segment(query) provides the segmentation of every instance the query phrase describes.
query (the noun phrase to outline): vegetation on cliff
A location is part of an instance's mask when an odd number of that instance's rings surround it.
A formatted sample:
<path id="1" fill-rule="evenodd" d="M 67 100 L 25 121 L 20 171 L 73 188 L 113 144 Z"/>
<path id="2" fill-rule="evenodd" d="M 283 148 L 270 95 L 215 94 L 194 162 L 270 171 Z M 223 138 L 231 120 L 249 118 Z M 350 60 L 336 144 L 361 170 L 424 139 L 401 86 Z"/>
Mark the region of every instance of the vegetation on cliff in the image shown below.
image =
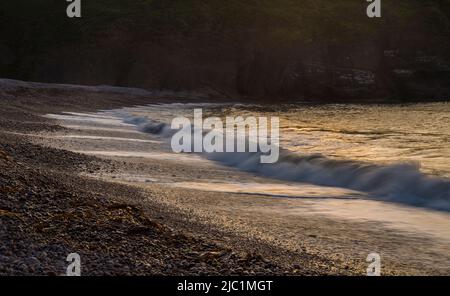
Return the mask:
<path id="1" fill-rule="evenodd" d="M 227 93 L 270 98 L 281 97 L 327 101 L 371 99 L 397 99 L 406 100 L 449 99 L 450 92 L 450 0 L 382 0 L 382 18 L 367 18 L 366 11 L 368 2 L 361 0 L 328 1 L 324 0 L 207 0 L 142 0 L 138 1 L 110 0 L 82 1 L 82 19 L 69 19 L 65 13 L 67 2 L 56 0 L 16 0 L 0 2 L 0 76 L 16 79 L 87 84 L 105 84 L 153 88 L 192 89 L 208 87 Z"/>

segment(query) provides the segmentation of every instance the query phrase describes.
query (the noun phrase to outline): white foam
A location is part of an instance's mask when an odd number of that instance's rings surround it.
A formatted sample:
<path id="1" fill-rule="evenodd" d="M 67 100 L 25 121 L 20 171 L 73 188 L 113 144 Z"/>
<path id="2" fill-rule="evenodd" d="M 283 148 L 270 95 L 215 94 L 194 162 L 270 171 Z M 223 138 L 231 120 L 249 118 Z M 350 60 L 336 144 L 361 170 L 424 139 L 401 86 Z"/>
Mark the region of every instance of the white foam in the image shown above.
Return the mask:
<path id="1" fill-rule="evenodd" d="M 62 112 L 63 114 L 72 115 L 70 116 L 84 117 L 88 117 L 106 119 L 118 119 L 117 117 L 109 115 L 104 115 L 100 113 L 87 113 L 69 112 Z"/>
<path id="2" fill-rule="evenodd" d="M 131 138 L 112 137 L 100 136 L 96 136 L 76 135 L 64 135 L 62 136 L 52 136 L 52 138 L 66 138 L 83 139 L 102 140 L 122 141 L 129 142 L 154 143 L 161 143 L 161 141 L 152 140 L 148 140 Z"/>
<path id="3" fill-rule="evenodd" d="M 102 127 L 94 126 L 80 125 L 66 124 L 62 124 L 60 125 L 66 128 L 78 130 L 82 130 L 97 131 L 95 130 L 102 131 L 114 132 L 125 133 L 142 133 L 134 129 L 126 128 L 116 128 Z"/>
<path id="4" fill-rule="evenodd" d="M 205 163 L 209 163 L 197 155 L 192 155 L 168 153 L 132 151 L 106 151 L 104 150 L 92 151 L 76 150 L 72 152 L 85 154 L 89 155 L 93 155 L 111 157 L 118 157 L 141 158 L 145 158 L 163 160 L 178 162 L 184 162 Z"/>
<path id="5" fill-rule="evenodd" d="M 314 215 L 318 214 L 329 215 L 337 218 L 357 221 L 380 222 L 391 228 L 419 234 L 419 236 L 430 235 L 443 240 L 450 244 L 450 216 L 448 213 L 420 208 L 381 202 L 379 201 L 360 199 L 355 200 L 333 199 L 319 199 L 321 200 L 308 201 L 306 209 L 299 207 L 287 209 L 284 214 L 299 215 L 311 214 Z"/>
<path id="6" fill-rule="evenodd" d="M 450 214 L 442 212 L 388 203 L 366 199 L 364 193 L 338 188 L 317 186 L 305 184 L 294 185 L 290 184 L 264 183 L 229 183 L 180 182 L 164 183 L 166 186 L 204 191 L 259 195 L 278 197 L 291 197 L 292 199 L 277 202 L 256 208 L 263 213 L 267 211 L 276 212 L 285 217 L 295 218 L 295 216 L 316 215 L 323 215 L 341 219 L 362 222 L 377 222 L 382 223 L 391 228 L 421 235 L 430 235 L 450 243 Z"/>
<path id="7" fill-rule="evenodd" d="M 340 188 L 328 187 L 324 187 L 307 184 L 295 184 L 267 183 L 257 183 L 253 182 L 247 183 L 234 183 L 212 182 L 205 183 L 203 182 L 178 182 L 174 183 L 168 183 L 167 186 L 208 191 L 233 193 L 250 194 L 271 196 L 278 197 L 316 198 L 330 197 L 331 198 L 355 198 L 362 197 L 365 195 L 359 192 Z"/>
<path id="8" fill-rule="evenodd" d="M 91 124 L 97 124 L 111 126 L 121 126 L 134 127 L 133 125 L 125 123 L 119 118 L 112 118 L 96 117 L 89 115 L 68 115 L 52 114 L 48 114 L 43 117 L 64 121 L 77 122 Z"/>

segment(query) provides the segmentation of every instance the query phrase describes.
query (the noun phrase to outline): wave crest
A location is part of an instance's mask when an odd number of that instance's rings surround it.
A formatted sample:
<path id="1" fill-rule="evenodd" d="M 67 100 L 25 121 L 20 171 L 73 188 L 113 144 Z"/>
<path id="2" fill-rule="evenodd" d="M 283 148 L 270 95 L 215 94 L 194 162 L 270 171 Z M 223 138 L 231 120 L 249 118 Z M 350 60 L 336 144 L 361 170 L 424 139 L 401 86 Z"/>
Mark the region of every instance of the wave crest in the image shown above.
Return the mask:
<path id="1" fill-rule="evenodd" d="M 420 165 L 416 163 L 401 163 L 389 165 L 382 165 L 370 164 L 349 160 L 338 160 L 328 158 L 320 154 L 302 155 L 281 148 L 278 162 L 273 164 L 264 164 L 260 162 L 261 153 L 240 152 L 228 153 L 201 153 L 205 158 L 246 171 L 255 173 L 265 176 L 283 180 L 308 183 L 317 185 L 339 187 L 351 189 L 369 193 L 371 197 L 382 200 L 402 203 L 410 205 L 426 207 L 450 212 L 450 180 L 443 178 L 426 175 L 420 171 Z M 140 131 L 158 135 L 168 138 L 176 131 L 170 129 L 169 125 L 142 117 L 127 117 L 124 122 L 135 124 Z"/>

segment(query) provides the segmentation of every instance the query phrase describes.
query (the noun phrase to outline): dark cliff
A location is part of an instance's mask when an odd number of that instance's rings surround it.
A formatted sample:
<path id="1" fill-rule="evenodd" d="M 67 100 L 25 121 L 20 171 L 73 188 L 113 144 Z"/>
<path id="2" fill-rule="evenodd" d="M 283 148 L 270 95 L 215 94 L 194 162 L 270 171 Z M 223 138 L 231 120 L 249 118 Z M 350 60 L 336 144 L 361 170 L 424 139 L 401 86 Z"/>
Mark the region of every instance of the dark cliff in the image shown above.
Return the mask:
<path id="1" fill-rule="evenodd" d="M 348 101 L 385 101 L 450 100 L 450 0 L 382 0 L 382 18 L 368 18 L 366 14 L 367 1 L 361 0 L 328 1 L 324 0 L 207 0 L 144 0 L 138 1 L 112 0 L 82 1 L 82 19 L 69 19 L 65 14 L 67 2 L 60 0 L 5 0 L 0 3 L 0 77 L 47 82 L 87 84 L 104 84 L 150 88 L 179 89 L 210 88 L 226 94 L 247 96 L 265 99 L 285 98 L 298 100 L 305 99 L 323 102 Z"/>

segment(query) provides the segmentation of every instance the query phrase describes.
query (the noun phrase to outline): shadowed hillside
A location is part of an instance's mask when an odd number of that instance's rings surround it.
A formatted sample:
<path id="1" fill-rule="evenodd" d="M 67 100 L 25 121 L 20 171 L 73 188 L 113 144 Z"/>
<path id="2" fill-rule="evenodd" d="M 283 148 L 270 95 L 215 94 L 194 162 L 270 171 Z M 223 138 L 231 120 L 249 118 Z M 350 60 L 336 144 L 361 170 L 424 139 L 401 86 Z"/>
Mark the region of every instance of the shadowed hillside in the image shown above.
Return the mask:
<path id="1" fill-rule="evenodd" d="M 47 82 L 58 82 L 84 84 L 104 84 L 150 88 L 179 89 L 210 88 L 226 94 L 268 98 L 308 99 L 322 102 L 352 100 L 360 101 L 397 100 L 449 100 L 450 93 L 450 0 L 382 0 L 382 19 L 371 19 L 366 16 L 367 1 L 361 0 L 328 1 L 324 0 L 207 0 L 144 0 L 138 1 L 110 0 L 82 1 L 82 19 L 68 19 L 65 13 L 67 2 L 58 0 L 4 0 L 0 4 L 0 77 Z"/>

